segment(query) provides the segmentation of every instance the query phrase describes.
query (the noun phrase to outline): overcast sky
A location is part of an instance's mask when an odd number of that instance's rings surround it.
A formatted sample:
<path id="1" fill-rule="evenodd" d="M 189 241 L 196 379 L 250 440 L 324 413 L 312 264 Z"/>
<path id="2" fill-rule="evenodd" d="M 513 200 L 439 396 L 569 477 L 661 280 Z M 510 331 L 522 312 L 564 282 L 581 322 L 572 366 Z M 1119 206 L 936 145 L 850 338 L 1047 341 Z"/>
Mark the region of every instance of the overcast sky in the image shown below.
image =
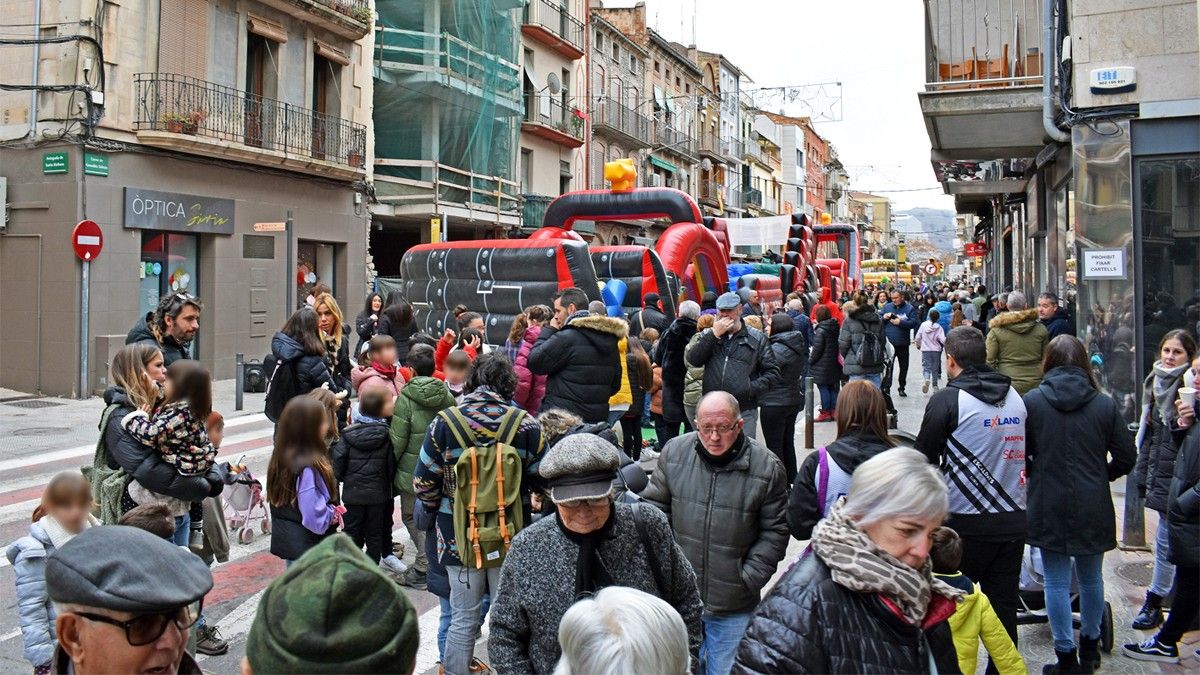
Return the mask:
<path id="1" fill-rule="evenodd" d="M 701 50 L 719 52 L 754 79 L 754 87 L 842 82 L 842 122 L 817 122 L 817 130 L 836 145 L 840 158 L 850 174 L 852 189 L 876 192 L 892 199 L 898 209 L 920 206 L 953 209 L 953 200 L 939 191 L 889 192 L 885 190 L 938 187 L 929 162 L 930 148 L 916 95 L 924 81 L 923 3 L 912 0 L 646 0 L 649 24 L 665 37 L 687 45 L 693 42 L 693 13 L 695 17 L 695 42 Z M 605 7 L 634 6 L 634 0 L 605 0 Z M 806 115 L 805 109 L 785 106 L 784 113 Z"/>

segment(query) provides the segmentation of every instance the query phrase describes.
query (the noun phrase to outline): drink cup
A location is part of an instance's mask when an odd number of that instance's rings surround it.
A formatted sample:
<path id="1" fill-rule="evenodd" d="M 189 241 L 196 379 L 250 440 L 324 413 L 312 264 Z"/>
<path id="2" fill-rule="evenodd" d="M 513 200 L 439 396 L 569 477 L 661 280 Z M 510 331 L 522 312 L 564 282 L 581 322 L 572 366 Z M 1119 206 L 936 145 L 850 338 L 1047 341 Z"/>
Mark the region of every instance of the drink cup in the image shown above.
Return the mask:
<path id="1" fill-rule="evenodd" d="M 1178 397 L 1183 401 L 1186 406 L 1191 407 L 1195 405 L 1196 399 L 1196 389 L 1194 388 L 1182 387 L 1178 389 Z"/>

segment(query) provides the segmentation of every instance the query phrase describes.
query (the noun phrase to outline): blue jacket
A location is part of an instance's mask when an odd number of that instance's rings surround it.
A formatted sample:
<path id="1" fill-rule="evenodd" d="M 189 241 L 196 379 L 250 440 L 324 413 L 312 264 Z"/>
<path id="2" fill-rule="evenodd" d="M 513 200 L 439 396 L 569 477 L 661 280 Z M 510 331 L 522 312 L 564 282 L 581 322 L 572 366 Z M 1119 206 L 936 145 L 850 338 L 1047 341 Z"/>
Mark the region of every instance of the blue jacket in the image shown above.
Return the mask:
<path id="1" fill-rule="evenodd" d="M 29 529 L 29 535 L 17 540 L 7 549 L 6 554 L 14 570 L 19 619 L 24 647 L 24 656 L 34 667 L 51 662 L 56 644 L 55 623 L 56 613 L 47 593 L 45 578 L 45 561 L 56 549 L 40 523 L 32 523 Z"/>
<path id="2" fill-rule="evenodd" d="M 891 301 L 882 306 L 881 316 L 889 313 L 893 313 L 901 317 L 900 325 L 896 325 L 888 321 L 884 322 L 886 339 L 894 345 L 903 346 L 911 343 L 912 331 L 919 327 L 918 313 L 917 309 L 912 303 L 906 302 L 899 306 L 894 305 Z"/>
<path id="3" fill-rule="evenodd" d="M 940 300 L 932 307 L 939 312 L 939 318 L 938 322 L 942 327 L 945 333 L 949 334 L 951 329 L 952 309 L 952 303 L 945 300 Z"/>

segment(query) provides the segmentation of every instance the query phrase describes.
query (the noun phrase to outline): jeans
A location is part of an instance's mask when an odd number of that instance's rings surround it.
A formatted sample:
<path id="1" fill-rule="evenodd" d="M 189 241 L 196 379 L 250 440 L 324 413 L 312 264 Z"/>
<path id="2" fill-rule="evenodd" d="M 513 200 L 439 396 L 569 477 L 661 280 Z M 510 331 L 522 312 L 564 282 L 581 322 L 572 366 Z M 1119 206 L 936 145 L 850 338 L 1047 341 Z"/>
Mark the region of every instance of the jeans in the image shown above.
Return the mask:
<path id="1" fill-rule="evenodd" d="M 788 485 L 793 484 L 797 471 L 797 464 L 795 448 L 795 428 L 800 406 L 764 406 L 760 408 L 762 419 L 763 435 L 766 446 L 779 457 L 783 464 Z"/>
<path id="2" fill-rule="evenodd" d="M 1176 577 L 1176 567 L 1169 560 L 1169 549 L 1168 526 L 1166 514 L 1159 514 L 1159 520 L 1155 538 L 1153 575 L 1148 591 L 1162 597 L 1168 596 L 1172 587 L 1172 582 Z"/>
<path id="3" fill-rule="evenodd" d="M 642 419 L 640 415 L 634 416 L 627 414 L 619 419 L 622 432 L 622 446 L 626 453 L 631 458 L 636 461 L 640 459 L 642 443 L 641 423 Z"/>
<path id="4" fill-rule="evenodd" d="M 401 520 L 409 535 L 416 550 L 416 558 L 411 568 L 421 574 L 426 574 L 428 567 L 428 561 L 425 551 L 426 532 L 416 526 L 414 517 L 415 509 L 424 507 L 417 504 L 414 493 L 402 491 L 400 496 L 402 513 Z M 450 614 L 447 609 L 446 616 Z"/>
<path id="5" fill-rule="evenodd" d="M 974 581 L 979 583 L 983 592 L 987 595 L 999 618 L 1016 646 L 1017 642 L 1017 629 L 1016 618 L 1018 603 L 1019 577 L 1024 551 L 1024 536 L 1006 540 L 997 540 L 993 538 L 982 538 L 962 535 L 963 555 L 960 570 Z M 954 527 L 952 517 L 949 526 Z"/>
<path id="6" fill-rule="evenodd" d="M 616 425 L 619 420 L 625 415 L 628 410 L 627 408 L 625 409 L 615 409 L 617 410 L 610 409 L 607 420 L 607 424 L 610 426 Z"/>
<path id="7" fill-rule="evenodd" d="M 882 379 L 882 373 L 876 373 L 874 374 L 850 375 L 847 380 L 851 381 L 864 380 L 873 383 L 878 388 L 882 389 L 881 383 Z"/>
<path id="8" fill-rule="evenodd" d="M 348 505 L 344 517 L 344 529 L 358 548 L 365 546 L 367 557 L 376 564 L 384 557 L 393 553 L 384 548 L 390 541 L 392 523 L 393 501 L 388 501 L 380 504 L 360 505 Z"/>
<path id="9" fill-rule="evenodd" d="M 1177 645 L 1183 634 L 1191 628 L 1200 609 L 1200 568 L 1178 566 L 1174 582 L 1175 595 L 1170 612 L 1157 637 L 1160 643 L 1168 645 Z"/>
<path id="10" fill-rule="evenodd" d="M 840 385 L 836 383 L 832 385 L 817 385 L 820 397 L 820 411 L 833 413 L 836 409 L 836 402 Z"/>
<path id="11" fill-rule="evenodd" d="M 759 408 L 754 408 L 747 411 L 742 411 L 741 418 L 745 421 L 744 432 L 745 436 L 749 438 L 757 439 L 757 431 L 759 415 Z"/>
<path id="12" fill-rule="evenodd" d="M 185 547 L 189 546 L 190 532 L 190 514 L 183 514 L 185 515 L 175 517 L 175 530 L 170 541 L 178 546 Z"/>
<path id="13" fill-rule="evenodd" d="M 936 386 L 940 380 L 941 370 L 941 351 L 922 351 L 922 369 L 924 379 L 930 381 Z"/>
<path id="14" fill-rule="evenodd" d="M 1081 638 L 1099 639 L 1105 602 L 1103 575 L 1103 553 L 1078 556 L 1070 556 L 1042 549 L 1041 554 L 1044 567 L 1044 594 L 1047 613 L 1054 641 L 1054 649 L 1059 652 L 1070 652 L 1076 648 L 1070 599 L 1073 561 L 1078 584 L 1081 622 L 1080 633 Z"/>
<path id="15" fill-rule="evenodd" d="M 895 371 L 898 385 L 898 391 L 905 392 L 907 374 L 909 366 L 910 356 L 910 344 L 898 344 L 892 343 L 895 351 L 893 361 L 885 371 L 888 376 L 881 389 L 890 391 L 892 379 L 891 375 Z M 898 373 L 895 366 L 896 361 L 899 366 Z"/>
<path id="16" fill-rule="evenodd" d="M 439 597 L 440 605 L 440 610 L 439 623 L 437 635 L 437 641 L 439 653 L 439 662 L 444 662 L 445 654 L 445 645 L 448 631 L 451 624 L 451 617 L 452 613 L 451 604 L 449 599 Z"/>
<path id="17" fill-rule="evenodd" d="M 753 617 L 753 613 L 722 615 L 716 615 L 705 612 L 702 617 L 704 629 L 704 638 L 700 650 L 700 659 L 706 675 L 728 675 L 734 662 L 738 645 Z"/>
<path id="18" fill-rule="evenodd" d="M 500 568 L 475 569 L 462 566 L 446 565 L 450 588 L 451 621 L 447 636 L 443 663 L 446 675 L 469 675 L 469 668 L 474 656 L 474 650 L 482 620 L 481 614 L 484 595 L 499 589 Z"/>

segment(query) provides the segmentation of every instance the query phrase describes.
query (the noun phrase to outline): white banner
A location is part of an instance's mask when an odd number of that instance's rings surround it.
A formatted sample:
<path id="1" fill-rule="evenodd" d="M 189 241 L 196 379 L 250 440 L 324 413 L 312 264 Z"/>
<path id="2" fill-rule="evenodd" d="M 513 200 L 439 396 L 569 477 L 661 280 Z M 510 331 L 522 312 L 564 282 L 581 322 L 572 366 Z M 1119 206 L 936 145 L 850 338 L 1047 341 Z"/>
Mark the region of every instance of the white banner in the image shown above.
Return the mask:
<path id="1" fill-rule="evenodd" d="M 791 219 L 790 215 L 755 218 L 738 218 L 726 220 L 727 228 L 731 246 L 768 247 L 781 253 L 784 249 L 787 241 Z"/>

